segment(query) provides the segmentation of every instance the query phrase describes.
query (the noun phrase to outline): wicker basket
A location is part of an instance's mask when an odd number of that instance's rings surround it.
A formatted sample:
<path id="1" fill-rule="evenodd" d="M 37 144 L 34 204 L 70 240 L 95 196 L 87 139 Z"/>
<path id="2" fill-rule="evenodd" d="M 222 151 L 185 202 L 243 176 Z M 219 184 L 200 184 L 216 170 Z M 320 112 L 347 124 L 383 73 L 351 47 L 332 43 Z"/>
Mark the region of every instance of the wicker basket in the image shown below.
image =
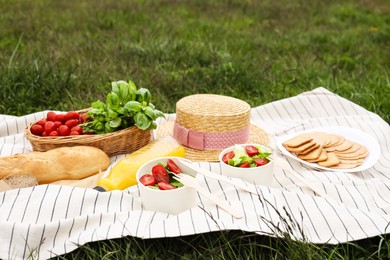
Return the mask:
<path id="1" fill-rule="evenodd" d="M 47 137 L 43 137 L 31 134 L 30 127 L 37 122 L 33 122 L 25 128 L 25 136 L 30 142 L 34 151 L 47 151 L 58 147 L 84 145 L 97 147 L 104 151 L 108 156 L 112 156 L 120 154 L 126 154 L 131 153 L 139 149 L 149 143 L 151 139 L 151 130 L 142 130 L 134 126 L 121 130 L 105 134 L 82 135 Z M 82 110 L 78 113 L 86 112 L 88 110 Z"/>

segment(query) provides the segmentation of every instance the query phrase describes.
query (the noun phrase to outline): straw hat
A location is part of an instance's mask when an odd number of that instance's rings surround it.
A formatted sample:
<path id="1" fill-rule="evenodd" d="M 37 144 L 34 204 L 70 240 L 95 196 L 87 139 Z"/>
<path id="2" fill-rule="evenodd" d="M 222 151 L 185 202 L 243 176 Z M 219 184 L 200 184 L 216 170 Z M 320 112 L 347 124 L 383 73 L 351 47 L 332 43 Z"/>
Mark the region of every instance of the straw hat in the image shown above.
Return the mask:
<path id="1" fill-rule="evenodd" d="M 197 94 L 184 97 L 176 103 L 176 120 L 170 120 L 158 127 L 156 133 L 156 138 L 171 135 L 180 143 L 185 147 L 186 155 L 185 157 L 193 161 L 218 161 L 218 155 L 224 149 L 235 144 L 250 143 L 254 143 L 268 145 L 269 139 L 267 134 L 259 127 L 250 123 L 250 108 L 249 104 L 239 99 L 226 96 L 210 94 Z"/>

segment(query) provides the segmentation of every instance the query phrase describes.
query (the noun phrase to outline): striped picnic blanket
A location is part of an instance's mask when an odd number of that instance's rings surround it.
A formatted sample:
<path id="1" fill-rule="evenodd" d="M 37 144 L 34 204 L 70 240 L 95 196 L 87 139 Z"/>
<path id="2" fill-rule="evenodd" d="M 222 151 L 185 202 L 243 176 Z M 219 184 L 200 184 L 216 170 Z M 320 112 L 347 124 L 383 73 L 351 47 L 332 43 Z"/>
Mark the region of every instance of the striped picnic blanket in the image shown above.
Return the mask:
<path id="1" fill-rule="evenodd" d="M 387 233 L 390 220 L 390 126 L 377 115 L 321 87 L 292 97 L 252 108 L 251 119 L 268 133 L 273 148 L 278 137 L 314 128 L 329 126 L 344 126 L 362 130 L 379 142 L 381 150 L 380 158 L 374 166 L 366 170 L 355 173 L 320 171 L 308 167 L 293 159 L 284 157 L 301 176 L 327 194 L 328 198 L 320 197 L 294 176 L 275 166 L 273 187 L 256 186 L 257 194 L 249 193 L 222 182 L 197 176 L 202 185 L 215 194 L 228 201 L 233 206 L 244 211 L 244 218 L 236 219 L 202 197 L 198 195 L 198 206 L 176 215 L 147 211 L 143 210 L 139 197 L 138 185 L 125 190 L 102 193 L 95 190 L 69 186 L 51 185 L 41 185 L 29 188 L 0 192 L 0 259 L 22 259 L 33 256 L 38 259 L 45 259 L 69 252 L 88 242 L 131 236 L 143 238 L 154 238 L 182 236 L 222 230 L 240 230 L 281 237 L 287 230 L 294 239 L 320 243 L 328 243 L 333 244 L 362 239 Z M 29 123 L 43 117 L 47 111 L 19 117 L 0 115 L 0 156 L 31 152 L 31 147 L 24 137 L 23 129 Z M 220 174 L 219 163 L 198 162 L 199 166 Z M 111 166 L 126 155 L 111 157 Z M 169 114 L 166 119 L 159 119 L 158 124 L 161 124 L 175 115 Z"/>

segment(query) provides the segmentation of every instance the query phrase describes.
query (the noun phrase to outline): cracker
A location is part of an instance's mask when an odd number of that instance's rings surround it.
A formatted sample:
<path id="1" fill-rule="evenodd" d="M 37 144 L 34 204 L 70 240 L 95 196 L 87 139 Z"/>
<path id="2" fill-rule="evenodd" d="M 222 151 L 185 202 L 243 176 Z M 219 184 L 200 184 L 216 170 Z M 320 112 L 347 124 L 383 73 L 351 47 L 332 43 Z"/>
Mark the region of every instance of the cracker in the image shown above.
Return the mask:
<path id="1" fill-rule="evenodd" d="M 348 140 L 344 137 L 336 134 L 330 134 L 323 132 L 306 132 L 295 137 L 283 143 L 286 149 L 301 159 L 311 163 L 317 163 L 321 166 L 337 169 L 351 169 L 363 164 L 364 160 L 368 155 L 368 150 L 365 146 L 350 140 Z"/>
<path id="2" fill-rule="evenodd" d="M 332 136 L 330 136 L 330 135 L 325 133 L 325 136 L 326 140 L 323 145 L 323 147 L 328 146 L 331 144 L 332 140 Z"/>
<path id="3" fill-rule="evenodd" d="M 321 146 L 318 144 L 316 144 L 308 148 L 303 151 L 302 151 L 298 154 L 305 155 L 318 148 L 319 147 Z"/>
<path id="4" fill-rule="evenodd" d="M 352 144 L 353 143 L 347 140 L 344 140 L 342 143 L 335 146 L 324 148 L 328 151 L 331 152 L 336 151 L 334 152 L 344 151 L 350 148 L 351 148 Z"/>
<path id="5" fill-rule="evenodd" d="M 310 159 L 305 160 L 311 163 L 323 161 L 327 160 L 328 156 L 327 157 L 327 153 L 322 147 L 322 150 L 320 156 L 316 159 L 310 160 L 312 159 Z"/>
<path id="6" fill-rule="evenodd" d="M 359 165 L 363 163 L 364 159 L 350 159 L 352 160 L 347 159 L 339 158 L 341 163 L 348 164 L 359 164 Z"/>
<path id="7" fill-rule="evenodd" d="M 340 163 L 340 164 L 333 166 L 329 166 L 330 168 L 337 169 L 351 169 L 356 167 L 360 165 L 358 163 L 352 164 Z"/>
<path id="8" fill-rule="evenodd" d="M 360 155 L 364 155 L 367 156 L 368 154 L 368 149 L 363 145 L 361 145 L 361 146 L 356 152 L 360 154 Z"/>
<path id="9" fill-rule="evenodd" d="M 368 150 L 363 154 L 359 155 L 359 158 L 363 159 L 368 156 Z"/>
<path id="10" fill-rule="evenodd" d="M 312 141 L 322 146 L 323 145 L 329 142 L 329 138 L 328 138 L 326 133 L 320 132 L 309 132 L 311 133 L 306 133 L 302 135 L 309 137 L 313 139 Z"/>
<path id="11" fill-rule="evenodd" d="M 339 140 L 338 138 L 334 138 L 329 135 L 329 139 L 327 143 L 323 145 L 323 148 L 327 148 L 330 147 L 335 146 L 336 142 L 337 144 Z"/>
<path id="12" fill-rule="evenodd" d="M 337 148 L 335 149 L 337 152 L 341 152 L 347 150 L 352 147 L 353 143 L 352 142 L 348 140 L 343 140 L 345 141 L 341 144 L 335 147 Z"/>
<path id="13" fill-rule="evenodd" d="M 327 160 L 319 162 L 317 163 L 321 166 L 326 167 L 334 166 L 340 163 L 340 161 L 336 154 L 333 152 L 328 152 L 327 155 L 328 156 Z"/>
<path id="14" fill-rule="evenodd" d="M 357 143 L 350 141 L 352 144 L 353 145 L 349 148 L 343 151 L 338 151 L 338 153 L 342 154 L 347 153 L 351 153 L 356 151 L 360 149 L 361 145 Z"/>
<path id="15" fill-rule="evenodd" d="M 283 146 L 288 147 L 298 147 L 303 145 L 313 140 L 312 139 L 312 138 L 306 136 L 300 135 L 299 135 L 295 137 L 284 142 L 283 141 Z"/>
<path id="16" fill-rule="evenodd" d="M 348 157 L 341 156 L 343 155 L 336 154 L 341 161 L 341 159 L 348 160 L 357 160 L 362 159 L 358 156 Z"/>
<path id="17" fill-rule="evenodd" d="M 330 142 L 326 145 L 322 146 L 325 148 L 336 146 L 344 142 L 345 138 L 342 136 L 337 135 L 333 134 L 328 134 L 329 139 L 330 137 Z"/>
<path id="18" fill-rule="evenodd" d="M 292 153 L 300 153 L 306 150 L 311 147 L 315 146 L 317 144 L 311 141 L 309 141 L 309 142 L 297 147 L 291 147 L 287 146 L 286 149 L 287 150 L 291 152 Z"/>
<path id="19" fill-rule="evenodd" d="M 313 139 L 315 141 L 324 147 L 325 146 L 332 144 L 333 135 L 327 133 L 321 132 L 313 132 L 315 133 Z M 337 141 L 339 140 L 338 138 Z"/>
<path id="20" fill-rule="evenodd" d="M 336 153 L 339 158 L 348 159 L 354 159 L 365 158 L 368 154 L 368 149 L 363 146 L 361 146 L 361 148 L 354 152 L 348 153 L 342 153 L 336 152 Z"/>
<path id="21" fill-rule="evenodd" d="M 318 147 L 309 152 L 305 154 L 298 154 L 298 158 L 305 160 L 314 160 L 319 158 L 323 149 L 322 146 L 318 145 Z"/>

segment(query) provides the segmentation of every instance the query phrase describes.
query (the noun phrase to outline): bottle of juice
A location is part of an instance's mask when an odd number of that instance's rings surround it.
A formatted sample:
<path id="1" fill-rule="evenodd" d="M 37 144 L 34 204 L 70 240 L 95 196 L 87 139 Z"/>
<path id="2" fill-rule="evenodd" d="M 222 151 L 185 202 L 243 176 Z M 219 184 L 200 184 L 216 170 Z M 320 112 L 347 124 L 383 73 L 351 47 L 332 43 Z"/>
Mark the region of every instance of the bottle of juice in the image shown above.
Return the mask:
<path id="1" fill-rule="evenodd" d="M 151 160 L 159 157 L 172 156 L 185 157 L 185 152 L 184 147 L 177 142 L 173 137 L 169 136 L 164 137 L 153 141 L 136 151 L 128 155 L 124 158 L 118 161 L 112 168 L 107 176 L 99 181 L 95 189 L 101 191 L 122 190 L 137 184 L 136 174 L 141 165 Z"/>

